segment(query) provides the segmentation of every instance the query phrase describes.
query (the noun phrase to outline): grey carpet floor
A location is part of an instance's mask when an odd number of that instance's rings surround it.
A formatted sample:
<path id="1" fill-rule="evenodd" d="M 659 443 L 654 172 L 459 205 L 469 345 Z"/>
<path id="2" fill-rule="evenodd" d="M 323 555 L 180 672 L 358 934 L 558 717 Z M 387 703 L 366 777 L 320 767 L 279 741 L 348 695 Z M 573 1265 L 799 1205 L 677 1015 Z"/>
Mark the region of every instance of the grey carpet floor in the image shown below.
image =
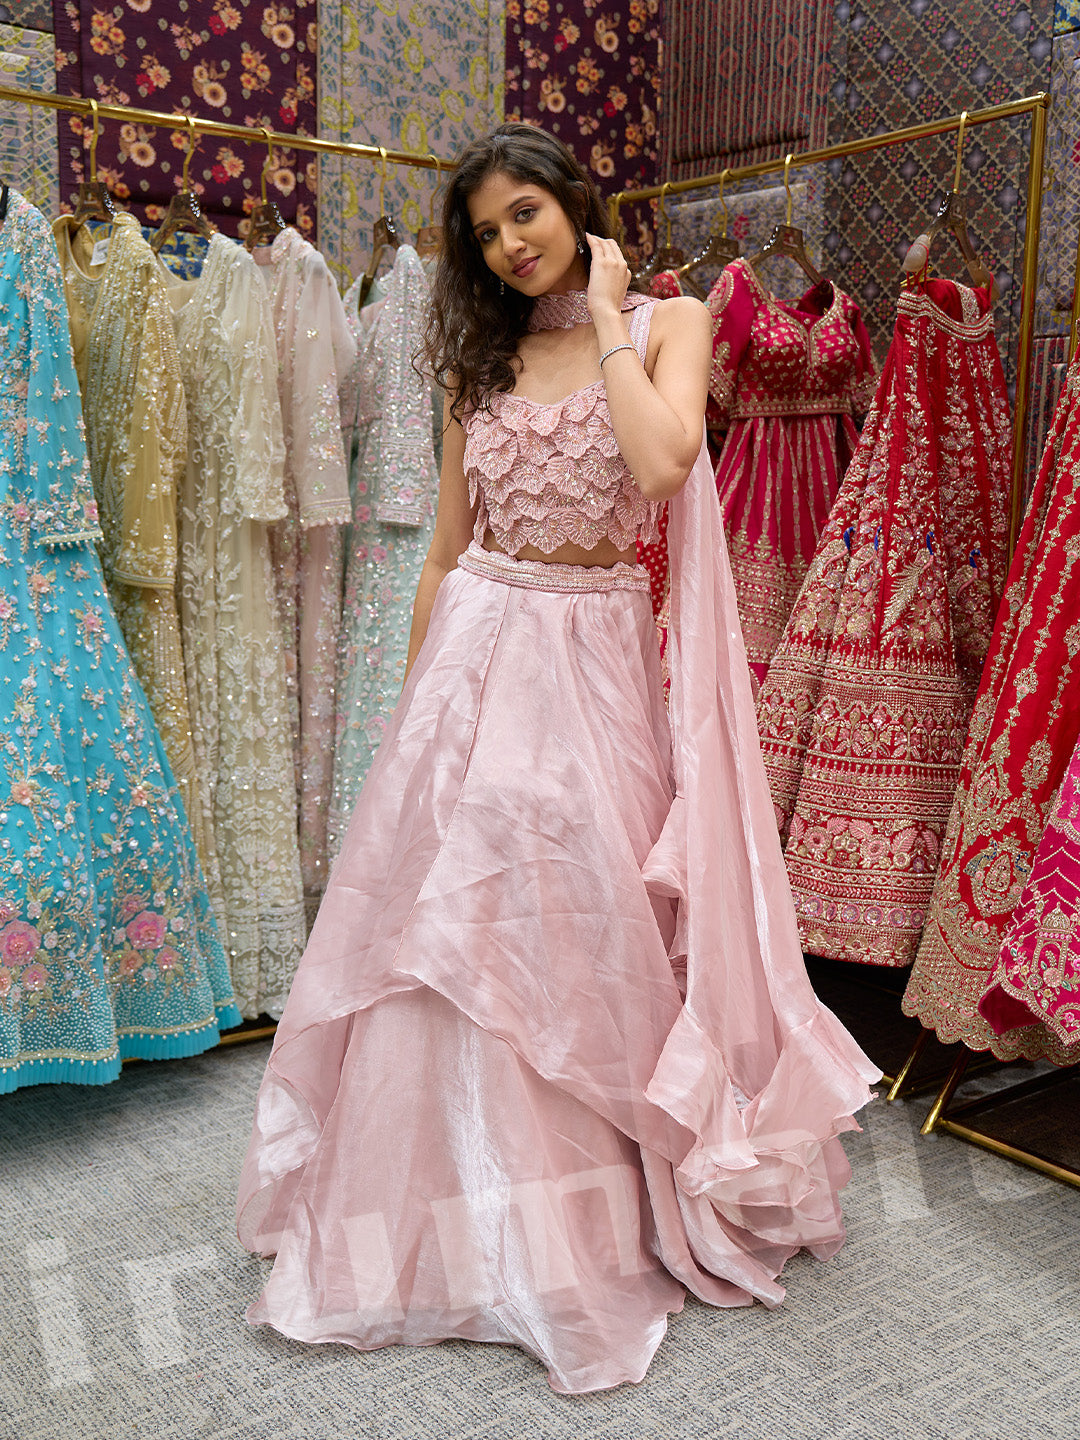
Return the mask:
<path id="1" fill-rule="evenodd" d="M 846 1195 L 849 1244 L 829 1265 L 801 1257 L 789 1267 L 786 1306 L 719 1312 L 688 1301 L 641 1385 L 573 1400 L 553 1394 L 538 1364 L 512 1349 L 459 1343 L 359 1354 L 345 1347 L 305 1347 L 245 1325 L 242 1316 L 268 1267 L 239 1250 L 232 1228 L 234 1185 L 268 1041 L 181 1062 L 130 1067 L 108 1088 L 39 1087 L 0 1100 L 0 1435 L 5 1440 L 256 1440 L 492 1440 L 496 1437 L 609 1440 L 737 1438 L 741 1440 L 1074 1440 L 1080 1433 L 1080 1193 L 947 1137 L 917 1137 L 927 1101 L 869 1109 L 864 1133 L 846 1137 L 855 1175 Z"/>

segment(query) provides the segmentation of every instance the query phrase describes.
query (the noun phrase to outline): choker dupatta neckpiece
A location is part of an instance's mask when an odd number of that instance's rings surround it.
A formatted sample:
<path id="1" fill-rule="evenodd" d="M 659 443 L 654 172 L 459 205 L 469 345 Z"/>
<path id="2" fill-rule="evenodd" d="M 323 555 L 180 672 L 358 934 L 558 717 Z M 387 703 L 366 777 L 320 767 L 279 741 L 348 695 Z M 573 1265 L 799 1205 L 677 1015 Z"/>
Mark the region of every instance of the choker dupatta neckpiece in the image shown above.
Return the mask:
<path id="1" fill-rule="evenodd" d="M 545 293 L 535 299 L 526 324 L 527 331 L 532 332 L 561 328 L 570 329 L 577 325 L 591 323 L 592 319 L 588 309 L 587 292 L 579 290 L 562 293 Z M 633 292 L 627 292 L 620 308 L 625 311 L 649 301 L 649 297 Z"/>

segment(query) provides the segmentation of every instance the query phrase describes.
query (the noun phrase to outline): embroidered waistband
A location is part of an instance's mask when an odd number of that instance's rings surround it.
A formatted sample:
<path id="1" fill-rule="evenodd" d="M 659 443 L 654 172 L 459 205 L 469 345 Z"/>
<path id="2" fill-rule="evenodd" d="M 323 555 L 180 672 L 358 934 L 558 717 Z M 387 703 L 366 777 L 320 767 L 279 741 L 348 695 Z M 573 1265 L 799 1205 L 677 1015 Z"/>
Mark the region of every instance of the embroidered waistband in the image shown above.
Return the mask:
<path id="1" fill-rule="evenodd" d="M 607 592 L 616 590 L 649 592 L 649 575 L 644 567 L 620 562 L 611 567 L 578 565 L 525 560 L 501 553 L 488 551 L 473 540 L 457 561 L 459 569 L 513 586 L 557 593 Z"/>

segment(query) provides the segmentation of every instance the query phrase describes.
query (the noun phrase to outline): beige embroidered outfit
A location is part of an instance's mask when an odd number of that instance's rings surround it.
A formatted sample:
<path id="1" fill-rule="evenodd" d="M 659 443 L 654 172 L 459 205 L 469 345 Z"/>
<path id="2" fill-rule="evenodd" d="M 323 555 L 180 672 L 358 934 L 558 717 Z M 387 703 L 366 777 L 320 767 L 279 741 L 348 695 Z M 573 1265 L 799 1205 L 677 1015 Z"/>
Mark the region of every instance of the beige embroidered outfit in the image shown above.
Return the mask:
<path id="1" fill-rule="evenodd" d="M 133 216 L 121 212 L 112 225 L 105 262 L 94 265 L 91 236 L 69 216 L 58 217 L 54 226 L 69 313 L 73 351 L 80 385 L 92 477 L 103 531 L 102 560 L 109 592 L 137 674 L 154 714 L 191 825 L 210 894 L 220 920 L 222 894 L 205 777 L 197 775 L 175 592 L 177 560 L 176 495 L 187 444 L 185 401 L 171 317 L 157 260 Z"/>

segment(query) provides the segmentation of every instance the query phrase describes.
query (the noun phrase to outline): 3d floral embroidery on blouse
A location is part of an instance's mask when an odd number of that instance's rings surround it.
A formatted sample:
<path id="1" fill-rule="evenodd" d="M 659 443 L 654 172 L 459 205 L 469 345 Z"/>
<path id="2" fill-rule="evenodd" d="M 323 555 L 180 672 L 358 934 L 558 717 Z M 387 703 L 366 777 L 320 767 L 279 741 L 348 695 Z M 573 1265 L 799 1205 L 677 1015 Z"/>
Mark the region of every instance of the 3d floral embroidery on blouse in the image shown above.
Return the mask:
<path id="1" fill-rule="evenodd" d="M 653 542 L 658 538 L 658 519 L 662 502 L 649 502 L 637 487 L 618 449 L 611 423 L 602 378 L 553 403 L 544 404 L 511 394 L 494 393 L 485 408 L 467 414 L 464 465 L 471 503 L 478 506 L 474 535 L 480 544 L 489 530 L 508 555 L 529 544 L 548 554 L 567 542 L 589 549 L 606 539 L 625 551 L 638 541 Z M 634 309 L 629 328 L 643 360 L 645 336 L 650 302 Z"/>

